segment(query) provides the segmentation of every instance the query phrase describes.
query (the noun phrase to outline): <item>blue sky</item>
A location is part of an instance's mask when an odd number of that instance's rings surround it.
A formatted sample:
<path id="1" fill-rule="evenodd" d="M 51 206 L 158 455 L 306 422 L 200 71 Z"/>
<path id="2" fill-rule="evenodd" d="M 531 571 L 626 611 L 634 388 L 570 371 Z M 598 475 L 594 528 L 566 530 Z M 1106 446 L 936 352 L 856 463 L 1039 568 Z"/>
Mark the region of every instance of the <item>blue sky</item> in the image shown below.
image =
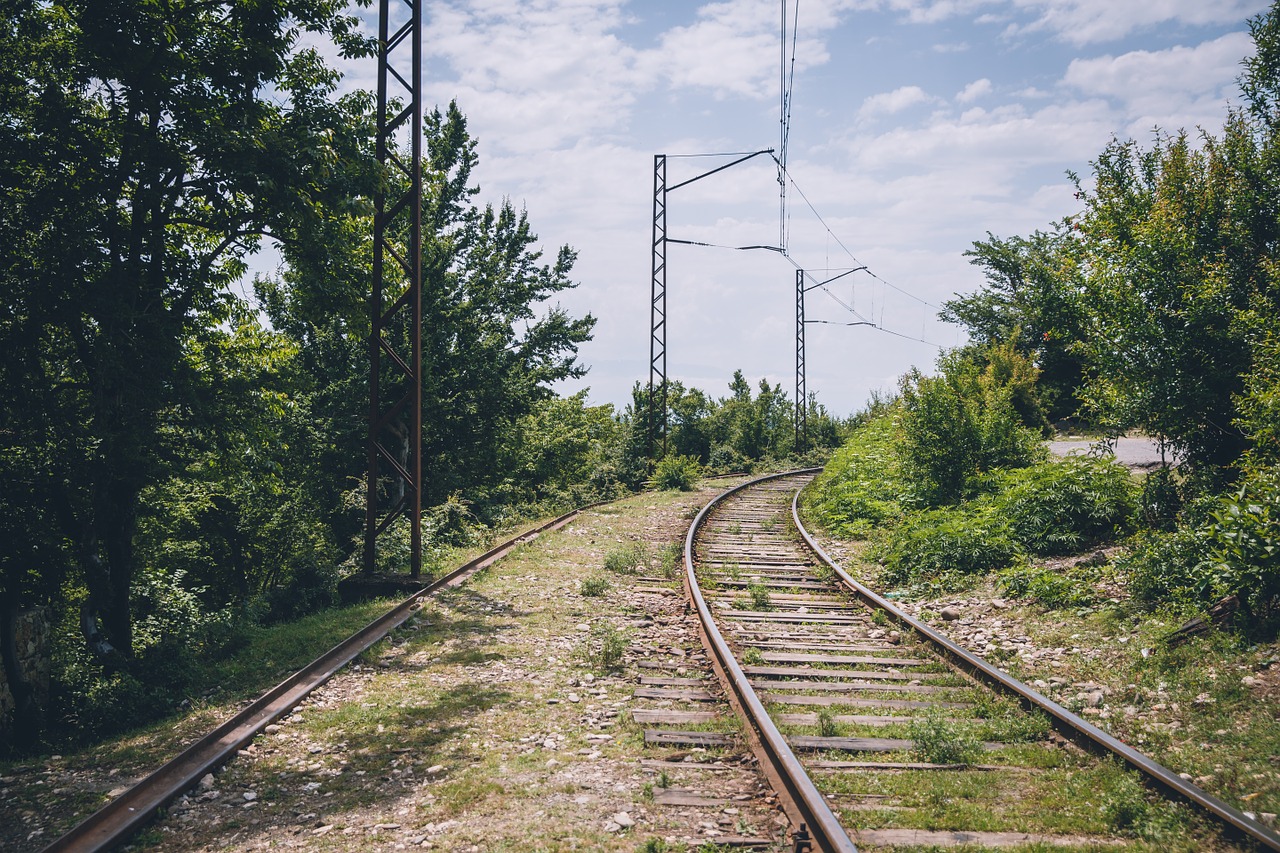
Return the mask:
<path id="1" fill-rule="evenodd" d="M 931 368 L 940 346 L 963 342 L 960 331 L 936 321 L 936 305 L 982 284 L 962 253 L 985 234 L 1027 234 L 1077 210 L 1066 170 L 1088 176 L 1089 164 L 1113 135 L 1149 141 L 1154 128 L 1219 130 L 1228 104 L 1238 102 L 1239 62 L 1250 50 L 1246 19 L 1269 5 L 1255 0 L 800 0 L 789 161 L 791 175 L 822 219 L 790 190 L 789 249 L 794 262 L 809 269 L 868 265 L 875 277 L 859 272 L 809 296 L 808 316 L 840 324 L 854 319 L 841 302 L 882 323 L 885 329 L 812 324 L 808 329 L 808 386 L 835 414 L 848 414 L 910 367 Z M 589 387 L 591 401 L 624 404 L 634 381 L 647 379 L 650 215 L 653 155 L 755 150 L 778 145 L 779 0 L 727 0 L 715 3 L 607 0 L 477 0 L 427 3 L 427 105 L 457 100 L 479 145 L 481 198 L 523 204 L 550 257 L 565 242 L 578 250 L 577 289 L 560 300 L 567 309 L 597 316 L 596 338 L 580 352 L 591 373 L 563 391 Z M 722 397 L 734 369 L 792 388 L 794 372 L 794 265 L 778 255 L 672 245 L 668 259 L 669 375 Z M 729 245 L 778 242 L 777 169 L 766 158 L 761 158 L 670 194 L 669 236 Z M 343 64 L 350 86 L 372 87 L 373 63 Z M 672 183 L 723 160 L 671 160 Z"/>

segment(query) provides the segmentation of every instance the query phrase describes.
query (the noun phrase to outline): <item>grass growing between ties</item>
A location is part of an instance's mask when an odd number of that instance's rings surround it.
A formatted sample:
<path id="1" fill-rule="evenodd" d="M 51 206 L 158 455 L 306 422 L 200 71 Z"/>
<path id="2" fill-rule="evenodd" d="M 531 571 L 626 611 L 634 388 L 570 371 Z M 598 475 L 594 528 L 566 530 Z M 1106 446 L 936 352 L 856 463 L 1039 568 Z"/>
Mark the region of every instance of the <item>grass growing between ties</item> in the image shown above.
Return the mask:
<path id="1" fill-rule="evenodd" d="M 914 717 L 909 725 L 908 734 L 914 745 L 912 751 L 919 761 L 940 764 L 975 764 L 982 753 L 982 743 L 958 724 L 951 722 L 940 709 L 931 709 L 928 713 Z"/>

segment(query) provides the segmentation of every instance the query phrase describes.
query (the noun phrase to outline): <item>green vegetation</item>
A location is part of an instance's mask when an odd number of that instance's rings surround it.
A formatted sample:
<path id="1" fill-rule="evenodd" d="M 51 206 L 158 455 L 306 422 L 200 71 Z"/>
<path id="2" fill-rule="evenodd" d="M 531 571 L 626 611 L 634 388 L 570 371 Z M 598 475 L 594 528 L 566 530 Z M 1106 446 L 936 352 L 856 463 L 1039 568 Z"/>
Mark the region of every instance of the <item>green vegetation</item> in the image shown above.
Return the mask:
<path id="1" fill-rule="evenodd" d="M 297 619 L 335 605 L 338 582 L 359 566 L 366 495 L 369 303 L 374 196 L 402 191 L 404 175 L 377 165 L 374 96 L 350 89 L 323 56 L 372 62 L 376 47 L 340 0 L 284 0 L 249 14 L 240 4 L 18 3 L 0 14 L 0 109 L 1 280 L 5 301 L 0 317 L 0 601 L 0 645 L 12 644 L 20 611 L 48 607 L 57 662 L 48 703 L 7 654 L 4 674 L 18 702 L 6 750 L 31 749 L 164 716 L 208 661 L 244 630 Z M 737 372 L 723 401 L 674 383 L 668 388 L 670 456 L 648 459 L 646 394 L 621 410 L 553 392 L 557 382 L 585 374 L 577 349 L 592 336 L 594 317 L 570 315 L 554 299 L 573 287 L 575 253 L 568 245 L 544 251 L 519 203 L 479 204 L 477 144 L 458 105 L 448 103 L 423 118 L 424 373 L 424 564 L 433 574 L 501 528 L 641 488 L 656 466 L 661 486 L 687 488 L 703 467 L 742 470 L 794 456 L 793 405 L 776 385 L 752 386 Z M 401 518 L 379 540 L 378 572 L 404 573 L 410 532 Z M 842 424 L 809 399 L 810 454 L 838 444 Z M 249 259 L 260 250 L 279 251 L 276 271 L 247 281 Z M 393 350 L 410 353 L 407 328 L 386 329 Z M 397 300 L 406 286 L 391 263 L 385 300 Z"/>
<path id="2" fill-rule="evenodd" d="M 902 378 L 897 399 L 875 398 L 804 500 L 805 512 L 835 536 L 873 540 L 871 554 L 884 563 L 883 582 L 919 592 L 961 588 L 995 572 L 1004 592 L 1057 608 L 1092 604 L 1099 583 L 1121 583 L 1147 608 L 1173 607 L 1188 615 L 1234 595 L 1242 624 L 1254 637 L 1273 637 L 1280 625 L 1280 449 L 1276 424 L 1280 422 L 1280 279 L 1274 247 L 1280 244 L 1280 225 L 1271 203 L 1280 191 L 1274 163 L 1280 151 L 1280 6 L 1249 22 L 1257 53 L 1243 62 L 1243 106 L 1230 110 L 1220 135 L 1160 134 L 1149 150 L 1124 139 L 1108 144 L 1093 164 L 1092 183 L 1075 178 L 1082 209 L 1045 233 L 978 241 L 969 255 L 988 278 L 981 291 L 948 302 L 942 316 L 966 327 L 971 342 L 939 358 L 937 376 L 913 371 Z M 1118 466 L 1092 458 L 1045 461 L 1038 443 L 1051 420 L 1085 425 L 1104 438 L 1137 429 L 1155 438 L 1179 467 L 1161 468 L 1139 481 Z M 1069 572 L 1031 567 L 1030 558 L 1071 555 L 1126 540 L 1133 546 L 1109 567 L 1077 566 Z"/>
<path id="3" fill-rule="evenodd" d="M 603 566 L 606 570 L 621 574 L 634 574 L 642 567 L 648 565 L 649 556 L 646 546 L 639 541 L 614 548 L 605 555 L 603 562 Z"/>
<path id="4" fill-rule="evenodd" d="M 700 467 L 696 458 L 678 455 L 671 455 L 662 459 L 657 465 L 653 479 L 653 484 L 655 488 L 663 490 L 677 489 L 681 491 L 688 491 L 692 489 L 700 475 Z"/>
<path id="5" fill-rule="evenodd" d="M 982 744 L 959 724 L 949 721 L 943 712 L 932 708 L 928 713 L 913 717 L 909 726 L 909 735 L 914 744 L 912 750 L 920 761 L 941 764 L 970 764 L 975 762 L 982 749 Z"/>
<path id="6" fill-rule="evenodd" d="M 579 585 L 579 591 L 582 596 L 587 597 L 598 597 L 604 595 L 610 587 L 607 578 L 597 575 L 592 575 L 582 580 Z"/>
<path id="7" fill-rule="evenodd" d="M 620 668 L 627 645 L 627 641 L 623 632 L 607 622 L 594 622 L 591 627 L 590 636 L 583 653 L 589 666 L 602 673 L 609 673 Z"/>
<path id="8" fill-rule="evenodd" d="M 773 605 L 768 587 L 759 582 L 750 582 L 747 587 L 747 591 L 750 598 L 749 609 L 760 611 L 768 611 L 773 609 Z"/>

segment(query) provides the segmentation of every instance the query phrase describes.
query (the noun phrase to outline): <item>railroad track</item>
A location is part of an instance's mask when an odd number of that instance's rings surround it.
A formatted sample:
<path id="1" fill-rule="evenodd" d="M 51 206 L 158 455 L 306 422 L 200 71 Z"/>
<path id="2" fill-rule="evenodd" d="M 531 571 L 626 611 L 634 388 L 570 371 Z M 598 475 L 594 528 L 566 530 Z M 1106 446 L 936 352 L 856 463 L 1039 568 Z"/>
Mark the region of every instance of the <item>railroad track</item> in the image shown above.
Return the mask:
<path id="1" fill-rule="evenodd" d="M 580 514 L 580 508 L 509 539 L 432 582 L 240 710 L 240 711 L 46 847 L 43 853 L 82 853 L 115 849 L 153 819 L 157 812 L 186 791 L 191 790 L 205 774 L 223 766 L 270 724 L 284 716 L 362 652 L 384 638 L 421 608 L 425 598 L 439 591 L 459 585 L 476 572 L 493 564 L 515 548 L 541 535 L 564 527 Z"/>
<path id="2" fill-rule="evenodd" d="M 1149 794 L 1117 776 L 1137 770 L 1151 786 L 1212 816 L 1247 844 L 1280 851 L 1278 835 L 960 647 L 864 587 L 833 563 L 804 529 L 795 506 L 798 492 L 817 472 L 807 471 L 761 478 L 728 491 L 704 508 L 689 529 L 685 546 L 685 591 L 699 614 L 704 641 L 727 696 L 744 721 L 749 739 L 794 828 L 795 851 L 934 846 L 1122 848 L 1134 841 L 1114 831 L 1108 815 L 1115 802 L 1095 802 L 1109 784 L 1140 798 Z M 715 736 L 686 727 L 647 730 L 646 742 L 715 744 Z"/>

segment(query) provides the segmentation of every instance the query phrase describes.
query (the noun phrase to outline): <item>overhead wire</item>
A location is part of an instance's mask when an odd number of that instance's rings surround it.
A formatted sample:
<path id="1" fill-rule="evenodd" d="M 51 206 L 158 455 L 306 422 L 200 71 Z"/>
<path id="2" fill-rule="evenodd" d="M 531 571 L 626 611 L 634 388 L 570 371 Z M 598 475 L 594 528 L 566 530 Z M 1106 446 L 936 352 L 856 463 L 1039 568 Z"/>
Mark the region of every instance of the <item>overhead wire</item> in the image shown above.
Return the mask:
<path id="1" fill-rule="evenodd" d="M 789 137 L 798 41 L 798 24 L 799 0 L 795 0 L 791 20 L 791 47 L 789 55 L 787 48 L 788 21 L 786 0 L 780 0 L 781 25 L 779 82 L 780 90 L 780 136 L 778 154 L 770 153 L 778 168 L 779 196 L 779 238 L 777 246 L 759 245 L 733 246 L 705 241 L 667 239 L 672 243 L 738 251 L 760 249 L 776 252 L 786 259 L 798 270 L 804 270 L 790 254 L 788 245 L 790 217 L 787 201 L 788 184 L 798 193 L 810 211 L 826 231 L 828 265 L 831 239 L 861 268 L 852 270 L 865 272 L 883 287 L 887 287 L 926 307 L 941 310 L 938 306 L 880 277 L 859 260 L 832 229 L 788 170 Z M 916 337 L 889 329 L 884 326 L 885 302 L 882 289 L 879 320 L 875 316 L 874 286 L 872 292 L 870 319 L 857 310 L 852 299 L 848 303 L 832 292 L 825 282 L 816 285 L 834 301 L 858 319 L 857 323 L 838 323 L 822 320 L 809 321 L 829 325 L 867 325 L 889 335 L 943 349 L 941 345 L 925 339 L 925 318 L 923 312 L 921 337 Z M 721 152 L 666 155 L 670 158 L 688 159 L 693 158 L 742 156 L 751 152 Z"/>

